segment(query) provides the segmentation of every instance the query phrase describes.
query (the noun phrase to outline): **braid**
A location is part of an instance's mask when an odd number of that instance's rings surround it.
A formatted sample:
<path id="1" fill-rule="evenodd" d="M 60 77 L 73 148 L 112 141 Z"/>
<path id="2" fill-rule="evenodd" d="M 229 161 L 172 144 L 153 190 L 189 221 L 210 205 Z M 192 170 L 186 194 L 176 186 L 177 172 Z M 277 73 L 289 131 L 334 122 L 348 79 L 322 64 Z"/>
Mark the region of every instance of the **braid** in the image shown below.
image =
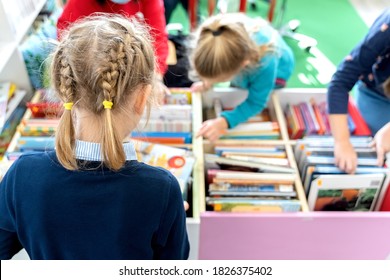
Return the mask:
<path id="1" fill-rule="evenodd" d="M 117 51 L 112 48 L 107 52 L 108 56 L 108 65 L 107 70 L 102 73 L 102 87 L 104 98 L 104 100 L 113 102 L 115 107 L 121 100 L 122 92 L 118 90 L 117 86 L 118 82 L 120 69 L 126 69 L 126 60 L 125 62 L 126 55 L 124 51 L 124 43 L 119 40 Z M 122 144 L 122 140 L 119 135 L 115 130 L 115 126 L 113 126 L 111 109 L 104 109 L 105 117 L 103 129 L 103 137 L 102 146 L 103 144 L 102 154 L 105 164 L 110 168 L 116 170 L 120 169 L 123 165 L 126 159 Z"/>
<path id="2" fill-rule="evenodd" d="M 57 155 L 58 159 L 63 166 L 69 170 L 73 170 L 77 168 L 77 164 L 76 160 L 74 156 L 75 136 L 75 132 L 72 117 L 71 110 L 64 110 L 59 123 L 56 134 L 56 145 Z M 66 57 L 62 51 L 60 51 L 57 58 L 59 61 L 58 65 L 59 69 L 59 83 L 58 88 L 60 96 L 64 102 L 74 102 L 75 95 L 74 90 L 74 77 L 72 69 Z"/>
<path id="3" fill-rule="evenodd" d="M 61 53 L 62 56 L 60 60 L 60 72 L 59 70 L 60 76 L 60 84 L 59 88 L 61 96 L 63 97 L 66 102 L 74 101 L 73 100 L 73 74 L 70 66 L 65 56 Z"/>

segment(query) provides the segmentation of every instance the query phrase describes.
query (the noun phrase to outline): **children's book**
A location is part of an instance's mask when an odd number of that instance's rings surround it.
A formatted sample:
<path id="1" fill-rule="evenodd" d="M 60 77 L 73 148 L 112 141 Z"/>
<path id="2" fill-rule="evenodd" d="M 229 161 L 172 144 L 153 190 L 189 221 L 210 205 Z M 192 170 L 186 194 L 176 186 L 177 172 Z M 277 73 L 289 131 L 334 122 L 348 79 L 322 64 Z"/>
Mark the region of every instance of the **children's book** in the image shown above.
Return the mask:
<path id="1" fill-rule="evenodd" d="M 368 174 L 348 175 L 345 174 L 341 175 L 321 175 L 313 176 L 310 186 L 310 190 L 308 198 L 308 203 L 310 210 L 315 211 L 370 211 L 374 210 L 374 207 L 385 177 L 385 174 Z"/>
<path id="2" fill-rule="evenodd" d="M 293 168 L 282 166 L 273 165 L 264 163 L 256 162 L 252 161 L 252 162 L 223 157 L 221 157 L 217 155 L 210 154 L 206 154 L 204 159 L 208 162 L 216 163 L 223 166 L 224 165 L 232 166 L 245 167 L 256 169 L 260 172 L 270 172 L 289 173 L 293 173 L 295 172 Z"/>
<path id="3" fill-rule="evenodd" d="M 215 198 L 209 197 L 205 199 L 207 204 L 213 206 L 214 211 L 231 212 L 295 212 L 300 211 L 301 205 L 299 200 L 263 199 L 254 199 L 250 198 L 246 199 L 240 198 Z"/>
<path id="4" fill-rule="evenodd" d="M 192 173 L 193 167 L 195 160 L 194 156 L 188 150 L 162 145 L 139 141 L 133 141 L 134 143 L 138 161 L 143 162 L 149 165 L 154 166 L 161 167 L 169 171 L 176 177 L 179 182 L 183 194 L 183 198 L 187 196 L 187 184 Z"/>
<path id="5" fill-rule="evenodd" d="M 296 195 L 293 185 L 278 185 L 274 184 L 252 185 L 237 185 L 226 183 L 220 184 L 209 184 L 209 192 L 210 196 L 263 196 L 295 197 Z"/>
<path id="6" fill-rule="evenodd" d="M 348 112 L 352 119 L 355 125 L 355 128 L 354 135 L 372 135 L 372 134 L 368 126 L 364 120 L 354 102 L 350 96 L 348 103 Z"/>

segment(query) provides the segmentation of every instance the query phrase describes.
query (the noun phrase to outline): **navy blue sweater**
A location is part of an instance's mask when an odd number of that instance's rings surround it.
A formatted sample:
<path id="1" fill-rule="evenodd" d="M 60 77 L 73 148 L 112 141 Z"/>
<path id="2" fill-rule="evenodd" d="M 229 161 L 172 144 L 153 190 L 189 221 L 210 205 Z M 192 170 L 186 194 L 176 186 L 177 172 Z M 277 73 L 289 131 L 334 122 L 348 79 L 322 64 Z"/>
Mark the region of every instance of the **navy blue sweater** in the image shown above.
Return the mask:
<path id="1" fill-rule="evenodd" d="M 117 173 L 101 167 L 96 169 L 98 162 L 84 162 L 85 168 L 80 171 L 70 171 L 63 168 L 59 163 L 54 152 L 23 155 L 12 166 L 2 181 L 0 187 L 0 259 L 9 259 L 23 247 L 32 259 L 188 259 L 189 247 L 186 229 L 186 220 L 181 192 L 177 180 L 168 171 L 143 164 L 136 161 L 127 161 L 123 169 Z"/>
<path id="2" fill-rule="evenodd" d="M 338 67 L 337 71 L 333 76 L 330 84 L 328 88 L 328 101 L 330 114 L 343 114 L 347 113 L 348 103 L 348 94 L 358 80 L 364 82 L 368 88 L 380 95 L 384 95 L 383 87 L 383 83 L 390 75 L 390 9 L 387 9 L 378 17 L 363 40 L 357 45 Z"/>

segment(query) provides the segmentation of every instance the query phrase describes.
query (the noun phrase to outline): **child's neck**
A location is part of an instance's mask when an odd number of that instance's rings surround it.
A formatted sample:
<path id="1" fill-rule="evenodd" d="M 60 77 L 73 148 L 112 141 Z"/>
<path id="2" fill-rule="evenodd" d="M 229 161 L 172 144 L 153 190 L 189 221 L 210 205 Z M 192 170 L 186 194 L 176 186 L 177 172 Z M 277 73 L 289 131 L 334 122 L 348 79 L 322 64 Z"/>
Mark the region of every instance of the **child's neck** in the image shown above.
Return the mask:
<path id="1" fill-rule="evenodd" d="M 76 112 L 75 131 L 76 139 L 88 142 L 101 143 L 102 141 L 103 134 L 102 134 L 104 122 L 104 114 L 101 118 L 97 118 L 97 117 L 91 113 L 80 110 Z M 123 137 L 123 141 L 130 133 L 132 128 L 124 124 L 127 122 L 121 121 L 113 116 L 112 122 L 115 126 L 118 133 Z"/>

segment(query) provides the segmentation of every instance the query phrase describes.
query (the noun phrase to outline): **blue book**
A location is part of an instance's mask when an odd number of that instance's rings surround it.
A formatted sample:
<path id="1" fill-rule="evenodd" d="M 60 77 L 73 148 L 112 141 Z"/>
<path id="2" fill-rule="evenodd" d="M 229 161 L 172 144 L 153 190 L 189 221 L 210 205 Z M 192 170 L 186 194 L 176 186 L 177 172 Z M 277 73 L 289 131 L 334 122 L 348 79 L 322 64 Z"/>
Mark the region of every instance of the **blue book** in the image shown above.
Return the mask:
<path id="1" fill-rule="evenodd" d="M 185 143 L 187 144 L 192 143 L 192 133 L 190 132 L 132 132 L 130 137 L 137 138 L 183 138 Z"/>

